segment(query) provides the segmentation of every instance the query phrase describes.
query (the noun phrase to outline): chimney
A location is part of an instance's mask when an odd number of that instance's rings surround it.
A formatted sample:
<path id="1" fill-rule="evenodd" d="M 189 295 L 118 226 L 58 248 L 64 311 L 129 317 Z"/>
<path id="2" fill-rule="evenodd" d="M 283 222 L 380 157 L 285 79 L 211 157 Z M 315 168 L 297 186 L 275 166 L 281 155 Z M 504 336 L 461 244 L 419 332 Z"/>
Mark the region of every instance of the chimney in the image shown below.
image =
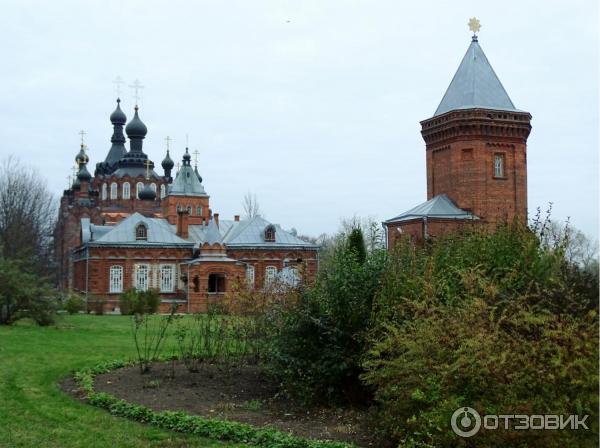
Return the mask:
<path id="1" fill-rule="evenodd" d="M 240 215 L 234 215 L 234 220 L 235 222 L 239 222 L 240 220 Z"/>
<path id="2" fill-rule="evenodd" d="M 218 228 L 219 224 L 219 213 L 214 213 L 214 217 L 215 223 L 217 226 Z"/>
<path id="3" fill-rule="evenodd" d="M 176 232 L 177 236 L 185 239 L 189 237 L 188 226 L 188 214 L 187 210 L 181 210 L 183 211 L 178 211 L 177 222 Z"/>

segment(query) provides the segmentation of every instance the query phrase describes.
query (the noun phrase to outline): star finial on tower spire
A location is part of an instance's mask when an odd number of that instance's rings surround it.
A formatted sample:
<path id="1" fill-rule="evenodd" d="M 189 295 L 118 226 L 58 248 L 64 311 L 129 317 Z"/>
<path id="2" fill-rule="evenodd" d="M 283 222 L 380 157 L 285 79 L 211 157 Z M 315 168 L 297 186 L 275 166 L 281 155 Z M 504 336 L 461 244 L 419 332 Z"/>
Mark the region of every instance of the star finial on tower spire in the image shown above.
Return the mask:
<path id="1" fill-rule="evenodd" d="M 481 27 L 480 21 L 477 18 L 473 17 L 469 20 L 468 24 L 469 28 L 473 33 L 473 40 L 476 41 L 477 39 L 477 34 L 479 31 Z"/>

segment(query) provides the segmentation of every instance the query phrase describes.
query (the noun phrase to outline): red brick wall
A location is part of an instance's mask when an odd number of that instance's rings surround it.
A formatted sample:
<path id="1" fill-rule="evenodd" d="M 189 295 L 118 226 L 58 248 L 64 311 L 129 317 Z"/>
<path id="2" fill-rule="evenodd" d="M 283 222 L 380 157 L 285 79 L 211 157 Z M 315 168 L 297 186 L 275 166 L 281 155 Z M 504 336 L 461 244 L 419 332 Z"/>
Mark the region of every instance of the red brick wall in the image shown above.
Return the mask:
<path id="1" fill-rule="evenodd" d="M 530 122 L 531 116 L 527 113 L 513 113 L 475 109 L 477 110 L 454 111 L 422 122 L 422 134 L 426 144 L 427 176 L 428 199 L 440 194 L 446 194 L 461 208 L 471 211 L 491 226 L 501 221 L 511 221 L 516 217 L 525 222 L 527 215 L 527 193 L 526 142 L 531 129 Z M 494 154 L 503 154 L 505 159 L 504 178 L 494 178 Z"/>

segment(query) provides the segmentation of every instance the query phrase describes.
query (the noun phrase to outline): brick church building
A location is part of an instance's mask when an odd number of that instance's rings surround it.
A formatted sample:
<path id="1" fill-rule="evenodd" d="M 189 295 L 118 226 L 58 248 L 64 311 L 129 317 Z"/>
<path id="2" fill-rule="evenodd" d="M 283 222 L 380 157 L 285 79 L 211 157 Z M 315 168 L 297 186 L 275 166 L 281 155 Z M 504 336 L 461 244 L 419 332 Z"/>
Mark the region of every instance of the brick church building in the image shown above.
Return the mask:
<path id="1" fill-rule="evenodd" d="M 205 312 L 208 303 L 219 301 L 236 280 L 257 288 L 279 281 L 294 283 L 302 277 L 311 280 L 317 274 L 318 246 L 306 242 L 259 216 L 246 219 L 235 216 L 230 220 L 220 218 L 218 213 L 213 213 L 197 167 L 192 167 L 190 154 L 186 148 L 180 169 L 172 176 L 175 165 L 168 150 L 162 164 L 163 174 L 159 175 L 143 149 L 147 128 L 140 118 L 137 104 L 132 119 L 129 124 L 117 98 L 117 107 L 109 117 L 113 127 L 112 144 L 104 160 L 96 164 L 93 177 L 88 169 L 89 159 L 83 144 L 75 159 L 79 169 L 70 189 L 65 190 L 61 198 L 55 239 L 60 288 L 65 291 L 74 290 L 103 305 L 105 311 L 118 311 L 119 295 L 131 286 L 142 290 L 155 287 L 160 293 L 163 312 L 174 302 L 178 303 L 180 311 Z M 125 146 L 124 130 L 129 140 L 129 151 Z"/>
<path id="2" fill-rule="evenodd" d="M 469 47 L 436 111 L 432 117 L 421 122 L 421 133 L 426 145 L 427 187 L 427 201 L 384 222 L 389 247 L 399 238 L 406 236 L 419 240 L 437 236 L 466 225 L 483 225 L 492 227 L 501 222 L 527 221 L 527 182 L 526 153 L 527 139 L 531 130 L 531 115 L 515 107 L 490 64 L 478 42 L 478 36 L 474 34 Z M 472 18 L 473 32 L 478 31 L 479 25 L 477 20 Z"/>

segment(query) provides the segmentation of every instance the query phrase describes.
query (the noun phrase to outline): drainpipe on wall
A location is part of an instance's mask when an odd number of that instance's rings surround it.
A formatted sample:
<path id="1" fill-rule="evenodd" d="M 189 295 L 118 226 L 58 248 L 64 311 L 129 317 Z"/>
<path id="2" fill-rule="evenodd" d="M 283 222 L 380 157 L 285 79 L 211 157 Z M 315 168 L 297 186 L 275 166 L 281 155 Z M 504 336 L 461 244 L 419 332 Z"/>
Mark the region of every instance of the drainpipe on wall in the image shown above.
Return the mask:
<path id="1" fill-rule="evenodd" d="M 428 221 L 427 216 L 424 216 L 423 219 L 423 233 L 424 239 L 428 239 L 429 238 L 428 229 Z"/>
<path id="2" fill-rule="evenodd" d="M 86 247 L 86 281 L 85 288 L 86 300 L 86 304 L 87 306 L 89 287 L 89 249 L 90 248 Z"/>
<path id="3" fill-rule="evenodd" d="M 190 306 L 190 290 L 189 292 L 190 284 L 190 266 L 188 262 L 187 267 L 187 278 L 188 280 L 186 284 L 187 305 L 187 313 L 189 314 L 191 309 Z"/>

